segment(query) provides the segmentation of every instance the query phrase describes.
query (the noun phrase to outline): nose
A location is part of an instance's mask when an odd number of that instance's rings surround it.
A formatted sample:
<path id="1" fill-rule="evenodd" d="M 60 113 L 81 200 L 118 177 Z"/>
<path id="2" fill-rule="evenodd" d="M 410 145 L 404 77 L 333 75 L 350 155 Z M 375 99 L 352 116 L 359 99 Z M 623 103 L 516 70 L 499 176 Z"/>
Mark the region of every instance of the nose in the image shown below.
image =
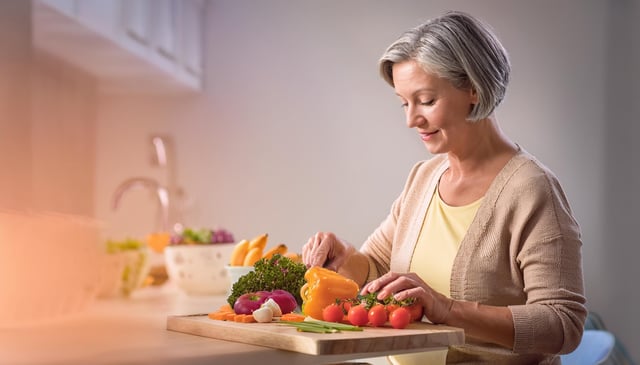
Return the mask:
<path id="1" fill-rule="evenodd" d="M 407 105 L 405 109 L 406 119 L 406 123 L 407 127 L 412 128 L 416 127 L 424 123 L 424 117 L 418 112 L 416 107 L 411 105 Z"/>

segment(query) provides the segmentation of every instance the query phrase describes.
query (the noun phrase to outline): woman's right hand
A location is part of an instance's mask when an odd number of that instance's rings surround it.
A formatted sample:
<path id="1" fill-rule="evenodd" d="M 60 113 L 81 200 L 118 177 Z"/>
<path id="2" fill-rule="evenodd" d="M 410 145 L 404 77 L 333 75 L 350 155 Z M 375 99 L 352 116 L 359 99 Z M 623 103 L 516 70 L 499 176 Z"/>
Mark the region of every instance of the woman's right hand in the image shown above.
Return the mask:
<path id="1" fill-rule="evenodd" d="M 304 264 L 308 267 L 321 266 L 336 271 L 347 261 L 349 257 L 355 250 L 353 246 L 344 242 L 338 238 L 332 232 L 317 232 L 314 236 L 310 237 L 306 244 L 302 247 L 302 259 Z"/>

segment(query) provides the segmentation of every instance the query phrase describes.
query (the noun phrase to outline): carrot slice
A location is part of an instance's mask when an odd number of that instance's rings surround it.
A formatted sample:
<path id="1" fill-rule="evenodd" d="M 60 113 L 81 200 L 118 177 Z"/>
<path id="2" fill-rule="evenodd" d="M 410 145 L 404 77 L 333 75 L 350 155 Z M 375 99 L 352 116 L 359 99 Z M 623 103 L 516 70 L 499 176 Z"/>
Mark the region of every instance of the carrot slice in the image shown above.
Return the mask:
<path id="1" fill-rule="evenodd" d="M 245 323 L 249 323 L 256 322 L 255 318 L 250 314 L 236 314 L 233 320 L 235 322 Z"/>
<path id="2" fill-rule="evenodd" d="M 282 315 L 280 319 L 282 321 L 300 322 L 304 321 L 306 315 L 298 314 L 291 312 L 292 313 L 287 313 Z"/>
<path id="3" fill-rule="evenodd" d="M 226 313 L 234 312 L 233 308 L 228 304 L 229 303 L 223 305 L 217 310 L 220 312 L 228 312 Z"/>
<path id="4" fill-rule="evenodd" d="M 219 312 L 213 312 L 208 314 L 208 316 L 210 319 L 219 320 L 226 320 L 226 317 L 227 313 L 225 312 L 221 312 L 217 311 Z"/>
<path id="5" fill-rule="evenodd" d="M 238 319 L 238 322 L 245 323 L 252 323 L 257 322 L 254 317 L 253 315 L 242 315 L 242 318 L 241 316 L 239 321 Z"/>

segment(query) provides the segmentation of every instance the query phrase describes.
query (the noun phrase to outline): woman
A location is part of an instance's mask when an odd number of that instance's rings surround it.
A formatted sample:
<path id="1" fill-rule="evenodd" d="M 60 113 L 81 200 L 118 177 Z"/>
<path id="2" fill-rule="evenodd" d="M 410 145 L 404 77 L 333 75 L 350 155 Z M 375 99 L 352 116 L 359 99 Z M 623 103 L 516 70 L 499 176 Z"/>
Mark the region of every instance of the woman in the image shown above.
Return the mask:
<path id="1" fill-rule="evenodd" d="M 393 204 L 389 215 L 358 250 L 332 233 L 318 232 L 303 246 L 303 260 L 307 266 L 324 266 L 341 272 L 363 285 L 362 293 L 378 292 L 379 299 L 393 295 L 399 300 L 414 296 L 421 303 L 427 320 L 465 329 L 466 345 L 452 348 L 443 356 L 448 363 L 560 364 L 559 354 L 571 352 L 580 343 L 586 314 L 582 274 L 580 232 L 561 187 L 553 173 L 505 135 L 499 127 L 493 110 L 502 102 L 509 79 L 510 66 L 506 51 L 488 27 L 467 14 L 451 12 L 408 31 L 388 48 L 380 61 L 380 74 L 395 90 L 405 111 L 407 125 L 415 130 L 429 152 L 436 156 L 413 166 L 402 193 Z M 404 355 L 393 360 L 402 363 L 426 363 L 424 359 Z"/>

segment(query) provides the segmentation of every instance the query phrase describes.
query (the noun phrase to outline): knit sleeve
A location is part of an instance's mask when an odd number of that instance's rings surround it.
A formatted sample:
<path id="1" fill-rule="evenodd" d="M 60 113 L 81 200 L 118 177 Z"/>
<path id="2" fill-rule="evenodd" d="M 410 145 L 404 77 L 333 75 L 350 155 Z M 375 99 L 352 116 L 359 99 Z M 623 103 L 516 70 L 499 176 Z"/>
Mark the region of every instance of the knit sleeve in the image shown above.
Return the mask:
<path id="1" fill-rule="evenodd" d="M 515 333 L 514 351 L 518 353 L 569 353 L 577 347 L 581 339 L 586 313 L 582 271 L 581 242 L 578 224 L 573 217 L 567 200 L 556 178 L 548 171 L 530 179 L 519 187 L 521 193 L 528 198 L 518 200 L 519 207 L 514 214 L 521 214 L 527 216 L 514 220 L 526 222 L 519 232 L 520 249 L 516 259 L 521 271 L 526 297 L 526 304 L 509 306 L 513 316 Z"/>
<path id="2" fill-rule="evenodd" d="M 391 258 L 392 245 L 394 234 L 396 229 L 399 207 L 402 196 L 396 199 L 392 205 L 391 211 L 386 218 L 368 238 L 359 250 L 369 259 L 369 274 L 366 281 L 368 282 L 389 271 Z"/>

